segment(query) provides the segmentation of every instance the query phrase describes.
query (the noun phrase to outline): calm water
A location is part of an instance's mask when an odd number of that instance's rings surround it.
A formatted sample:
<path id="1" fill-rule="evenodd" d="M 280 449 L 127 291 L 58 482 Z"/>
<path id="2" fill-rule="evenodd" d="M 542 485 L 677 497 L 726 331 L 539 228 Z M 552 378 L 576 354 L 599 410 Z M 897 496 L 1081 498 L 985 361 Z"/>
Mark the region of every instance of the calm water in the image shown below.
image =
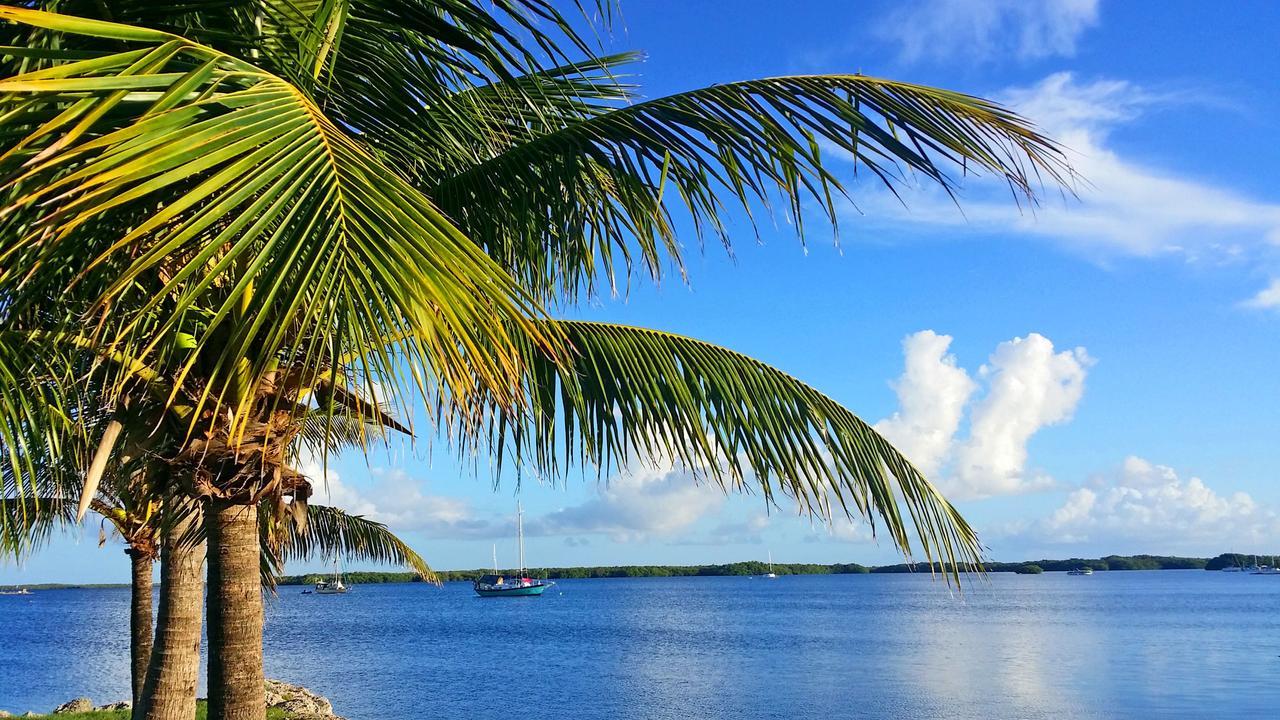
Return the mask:
<path id="1" fill-rule="evenodd" d="M 1193 571 L 1097 573 L 1091 577 L 998 575 L 957 599 L 925 576 L 787 576 L 774 581 L 739 578 L 686 578 L 565 581 L 538 599 L 476 599 L 464 584 L 359 586 L 348 596 L 301 596 L 297 588 L 285 588 L 267 609 L 267 674 L 306 685 L 331 698 L 338 712 L 354 720 L 411 720 L 474 716 L 491 703 L 508 702 L 543 708 L 539 714 L 580 718 L 984 718 L 1280 717 L 1280 578 Z M 127 697 L 127 590 L 44 591 L 32 597 L 0 597 L 0 709 L 45 710 L 78 694 L 103 702 Z"/>

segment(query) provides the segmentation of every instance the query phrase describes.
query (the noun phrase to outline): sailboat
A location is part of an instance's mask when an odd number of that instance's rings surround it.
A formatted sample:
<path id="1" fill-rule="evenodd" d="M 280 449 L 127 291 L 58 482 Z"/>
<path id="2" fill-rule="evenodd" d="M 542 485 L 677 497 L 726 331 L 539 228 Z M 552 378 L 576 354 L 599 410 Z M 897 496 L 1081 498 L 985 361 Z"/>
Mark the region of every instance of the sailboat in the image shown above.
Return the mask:
<path id="1" fill-rule="evenodd" d="M 519 570 L 515 578 L 501 575 L 497 567 L 496 544 L 494 548 L 494 572 L 481 577 L 474 582 L 473 588 L 480 597 L 529 596 L 539 596 L 555 582 L 529 578 L 525 566 L 523 534 L 522 507 L 518 502 L 517 509 L 517 527 L 519 547 Z"/>
<path id="2" fill-rule="evenodd" d="M 336 557 L 334 559 L 334 570 L 332 579 L 328 580 L 323 580 L 315 584 L 315 594 L 342 594 L 348 592 L 348 587 L 343 583 L 341 574 L 338 568 L 338 561 Z"/>
<path id="3" fill-rule="evenodd" d="M 768 571 L 763 577 L 767 579 L 775 579 L 778 577 L 773 570 L 771 554 L 771 550 L 768 553 Z"/>

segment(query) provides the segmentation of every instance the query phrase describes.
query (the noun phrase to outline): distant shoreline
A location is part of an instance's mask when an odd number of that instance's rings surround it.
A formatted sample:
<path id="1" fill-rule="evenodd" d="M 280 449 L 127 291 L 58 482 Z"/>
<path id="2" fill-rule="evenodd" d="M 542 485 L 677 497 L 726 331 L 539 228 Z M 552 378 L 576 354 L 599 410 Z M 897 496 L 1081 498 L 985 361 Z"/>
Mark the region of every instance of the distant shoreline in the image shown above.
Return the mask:
<path id="1" fill-rule="evenodd" d="M 1120 556 L 1112 555 L 1096 558 L 1043 559 L 1018 562 L 988 562 L 984 567 L 988 573 L 1025 572 L 1033 565 L 1045 572 L 1062 572 L 1086 566 L 1096 571 L 1109 571 L 1188 569 L 1218 570 L 1230 566 L 1244 567 L 1253 561 L 1274 564 L 1273 557 L 1227 553 L 1211 558 L 1145 555 Z M 767 573 L 767 565 L 759 560 L 718 565 L 650 565 L 532 568 L 527 571 L 534 576 L 551 579 L 591 579 L 595 578 L 752 576 Z M 774 563 L 772 569 L 777 575 L 799 575 L 929 573 L 929 567 L 926 563 L 865 566 L 856 563 L 816 564 Z M 343 574 L 350 584 L 372 584 L 417 582 L 421 579 L 409 572 L 351 571 Z M 0 591 L 24 588 L 32 590 L 128 588 L 129 583 L 32 583 L 26 584 L 0 585 Z M 442 582 L 470 581 L 493 571 L 489 569 L 436 571 Z M 322 573 L 280 576 L 276 583 L 285 586 L 310 585 L 328 576 Z M 515 569 L 505 569 L 502 573 L 515 574 Z"/>

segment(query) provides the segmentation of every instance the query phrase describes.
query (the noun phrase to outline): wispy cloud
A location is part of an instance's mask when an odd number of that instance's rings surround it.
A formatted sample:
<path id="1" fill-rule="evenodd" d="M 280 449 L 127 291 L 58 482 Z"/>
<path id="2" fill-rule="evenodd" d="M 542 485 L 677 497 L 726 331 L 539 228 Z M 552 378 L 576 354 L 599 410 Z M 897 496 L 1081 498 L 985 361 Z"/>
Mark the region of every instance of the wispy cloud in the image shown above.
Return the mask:
<path id="1" fill-rule="evenodd" d="M 467 499 L 424 492 L 426 483 L 399 469 L 374 469 L 371 473 L 371 483 L 358 489 L 344 482 L 331 466 L 326 472 L 315 458 L 304 458 L 298 468 L 311 479 L 317 491 L 311 502 L 336 506 L 352 514 L 360 515 L 385 524 L 395 532 L 417 532 L 430 538 L 478 539 L 510 536 L 515 531 L 513 522 L 507 518 L 480 514 Z"/>
<path id="2" fill-rule="evenodd" d="M 1080 36 L 1098 21 L 1098 0 L 929 0 L 925 2 L 906 3 L 883 19 L 878 29 L 880 36 L 899 45 L 904 61 L 963 59 L 968 62 L 1004 59 L 1029 60 L 1074 54 Z"/>
<path id="3" fill-rule="evenodd" d="M 869 218 L 858 218 L 864 223 L 947 227 L 953 231 L 997 232 L 1052 239 L 1070 250 L 1101 261 L 1116 257 L 1178 257 L 1190 262 L 1225 262 L 1274 254 L 1280 238 L 1280 203 L 1254 199 L 1227 187 L 1154 166 L 1115 149 L 1112 137 L 1117 128 L 1136 125 L 1154 107 L 1177 107 L 1192 102 L 1186 93 L 1152 92 L 1128 82 L 1113 80 L 1082 82 L 1070 73 L 1057 73 L 1032 86 L 1006 90 L 998 97 L 1033 121 L 1067 148 L 1072 165 L 1083 179 L 1076 199 L 1047 195 L 1036 209 L 1016 208 L 1004 186 L 990 179 L 971 181 L 961 190 L 959 208 L 950 198 L 928 186 L 904 191 L 905 207 L 891 197 L 874 191 L 856 199 Z"/>
<path id="4" fill-rule="evenodd" d="M 655 466 L 635 463 L 611 478 L 607 484 L 599 486 L 594 496 L 579 504 L 567 507 L 530 520 L 526 527 L 531 534 L 552 535 L 605 535 L 617 542 L 633 542 L 659 538 L 672 538 L 690 529 L 701 519 L 719 512 L 726 500 L 726 494 L 716 486 L 696 482 L 692 473 L 672 463 L 663 463 Z"/>
<path id="5" fill-rule="evenodd" d="M 1255 309 L 1280 309 L 1280 278 L 1271 279 L 1271 283 L 1259 291 L 1253 296 L 1240 304 L 1244 307 Z"/>

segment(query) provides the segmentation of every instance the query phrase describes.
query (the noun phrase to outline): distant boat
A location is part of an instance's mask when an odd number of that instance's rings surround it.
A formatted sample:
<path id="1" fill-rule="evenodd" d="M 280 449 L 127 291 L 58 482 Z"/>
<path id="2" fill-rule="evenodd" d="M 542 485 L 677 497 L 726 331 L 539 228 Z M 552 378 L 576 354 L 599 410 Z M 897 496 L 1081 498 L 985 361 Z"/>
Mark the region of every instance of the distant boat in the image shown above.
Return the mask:
<path id="1" fill-rule="evenodd" d="M 1092 575 L 1094 571 L 1091 567 L 1086 566 L 1067 571 L 1067 575 Z"/>
<path id="2" fill-rule="evenodd" d="M 338 562 L 335 556 L 334 563 L 334 574 L 330 580 L 323 580 L 315 584 L 315 594 L 323 595 L 334 594 L 343 594 L 348 592 L 349 588 L 343 583 L 341 574 L 338 568 Z"/>
<path id="3" fill-rule="evenodd" d="M 473 583 L 474 590 L 480 597 L 503 597 L 540 596 L 549 587 L 556 583 L 528 577 L 524 562 L 524 547 L 523 540 L 522 507 L 518 502 L 517 511 L 517 525 L 519 548 L 519 571 L 515 577 L 504 576 L 497 570 L 496 545 L 494 547 L 494 573 L 482 576 Z"/>
<path id="4" fill-rule="evenodd" d="M 1280 575 L 1280 567 L 1276 567 L 1265 565 L 1260 565 L 1256 570 L 1251 573 L 1255 575 Z"/>
<path id="5" fill-rule="evenodd" d="M 763 575 L 764 578 L 769 579 L 776 579 L 778 576 L 773 571 L 771 555 L 771 551 L 769 551 L 768 556 L 768 567 L 769 571 Z"/>
<path id="6" fill-rule="evenodd" d="M 26 588 L 20 588 L 16 590 L 0 590 L 0 595 L 11 595 L 16 596 L 29 595 L 33 594 Z"/>
<path id="7" fill-rule="evenodd" d="M 1221 572 L 1241 572 L 1244 570 L 1239 566 L 1228 566 L 1221 568 Z"/>

